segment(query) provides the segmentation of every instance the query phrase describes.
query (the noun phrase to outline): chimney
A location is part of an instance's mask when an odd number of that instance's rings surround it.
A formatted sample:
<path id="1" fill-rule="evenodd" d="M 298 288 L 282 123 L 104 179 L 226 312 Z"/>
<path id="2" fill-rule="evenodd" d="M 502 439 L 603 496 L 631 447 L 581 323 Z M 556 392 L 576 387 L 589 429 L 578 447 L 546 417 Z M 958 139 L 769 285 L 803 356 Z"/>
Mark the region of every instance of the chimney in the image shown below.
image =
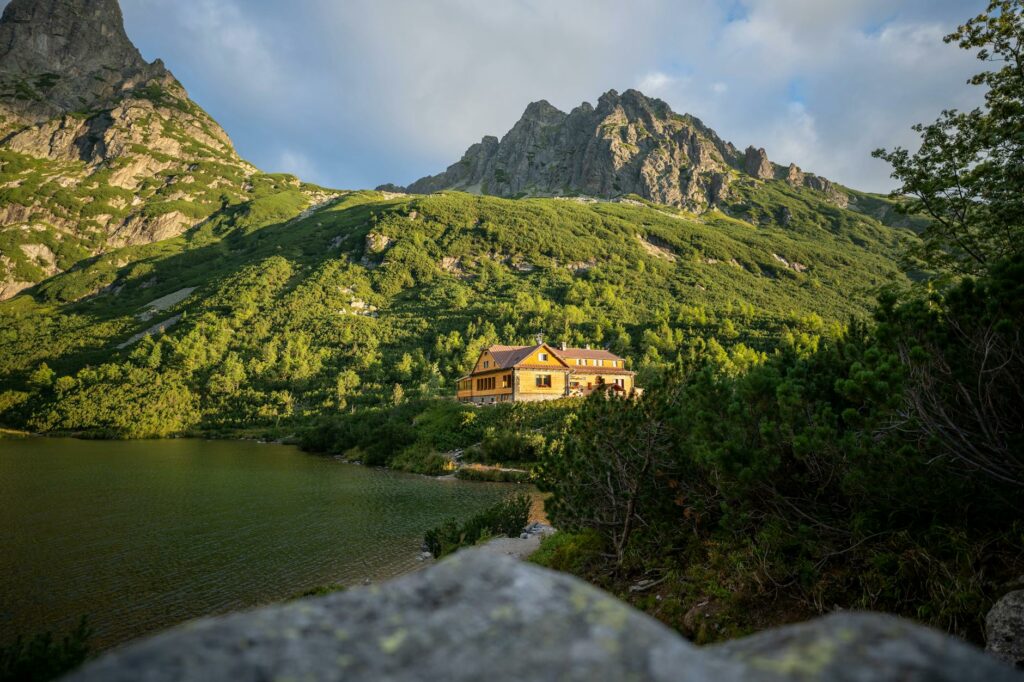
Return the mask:
<path id="1" fill-rule="evenodd" d="M 560 350 L 562 351 L 566 351 L 567 349 L 567 343 L 563 341 L 563 342 L 560 343 Z"/>
<path id="2" fill-rule="evenodd" d="M 590 345 L 589 343 L 585 345 L 585 349 L 587 350 L 591 350 L 591 343 Z"/>
<path id="3" fill-rule="evenodd" d="M 536 344 L 540 345 L 544 343 L 544 338 L 543 334 L 539 333 L 535 336 Z"/>

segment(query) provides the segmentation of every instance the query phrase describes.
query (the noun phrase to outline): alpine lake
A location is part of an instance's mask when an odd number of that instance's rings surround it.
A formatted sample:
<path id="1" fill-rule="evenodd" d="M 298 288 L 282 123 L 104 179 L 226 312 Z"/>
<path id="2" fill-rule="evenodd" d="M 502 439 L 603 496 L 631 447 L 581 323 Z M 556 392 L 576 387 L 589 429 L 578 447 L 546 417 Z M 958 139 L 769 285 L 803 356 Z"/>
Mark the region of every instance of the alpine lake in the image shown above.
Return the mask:
<path id="1" fill-rule="evenodd" d="M 153 441 L 89 441 L 65 439 L 30 438 L 0 441 L 0 644 L 48 630 L 61 637 L 87 615 L 95 648 L 106 648 L 187 620 L 284 600 L 325 585 L 353 586 L 383 580 L 417 569 L 423 533 L 448 518 L 464 519 L 511 493 L 513 486 L 431 478 L 357 466 L 303 452 L 294 447 L 243 441 L 171 440 Z"/>

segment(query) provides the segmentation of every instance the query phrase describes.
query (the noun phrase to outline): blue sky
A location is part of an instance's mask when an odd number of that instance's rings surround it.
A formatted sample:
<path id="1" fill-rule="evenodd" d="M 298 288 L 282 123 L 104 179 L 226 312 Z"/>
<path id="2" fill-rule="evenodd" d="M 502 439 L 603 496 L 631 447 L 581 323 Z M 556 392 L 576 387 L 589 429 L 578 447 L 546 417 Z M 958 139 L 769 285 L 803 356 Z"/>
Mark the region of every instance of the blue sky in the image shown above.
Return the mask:
<path id="1" fill-rule="evenodd" d="M 306 179 L 335 187 L 358 188 L 389 182 L 403 184 L 446 167 L 485 134 L 503 135 L 531 100 L 547 99 L 565 111 L 610 89 L 637 88 L 666 100 L 676 111 L 694 114 L 738 146 L 762 145 L 776 163 L 791 162 L 849 185 L 878 192 L 892 187 L 885 164 L 869 157 L 873 147 L 914 144 L 913 123 L 933 120 L 942 108 L 974 106 L 980 93 L 964 83 L 981 62 L 940 40 L 953 26 L 983 9 L 984 0 L 514 0 L 121 0 L 128 32 L 148 60 L 161 56 L 190 92 L 231 134 L 241 154 L 265 170 L 294 172 Z"/>

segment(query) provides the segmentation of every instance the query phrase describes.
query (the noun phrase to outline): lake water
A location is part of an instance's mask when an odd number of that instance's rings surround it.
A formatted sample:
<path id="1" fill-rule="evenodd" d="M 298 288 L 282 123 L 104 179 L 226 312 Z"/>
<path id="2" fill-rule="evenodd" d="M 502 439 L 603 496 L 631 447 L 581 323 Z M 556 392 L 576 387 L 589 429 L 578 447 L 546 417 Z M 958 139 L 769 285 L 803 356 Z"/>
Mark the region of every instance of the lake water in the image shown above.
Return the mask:
<path id="1" fill-rule="evenodd" d="M 433 479 L 350 465 L 304 453 L 293 447 L 242 442 L 185 440 L 125 442 L 28 439 L 0 441 L 0 644 L 43 630 L 67 631 L 85 614 L 96 632 L 94 643 L 105 647 L 199 616 L 225 612 L 286 598 L 314 587 L 334 583 L 350 585 L 387 578 L 416 568 L 423 532 L 448 517 L 466 518 L 509 493 L 508 486 Z"/>

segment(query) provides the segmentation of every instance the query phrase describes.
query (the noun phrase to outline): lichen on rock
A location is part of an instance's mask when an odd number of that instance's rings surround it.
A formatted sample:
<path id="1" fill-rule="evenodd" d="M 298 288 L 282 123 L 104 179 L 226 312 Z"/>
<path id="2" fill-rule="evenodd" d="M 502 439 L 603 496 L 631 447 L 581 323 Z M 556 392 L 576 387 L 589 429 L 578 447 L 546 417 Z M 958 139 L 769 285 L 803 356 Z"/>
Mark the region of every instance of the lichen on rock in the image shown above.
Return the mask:
<path id="1" fill-rule="evenodd" d="M 1011 682 L 1023 679 L 1015 671 L 961 641 L 896 618 L 871 614 L 841 614 L 709 648 L 697 648 L 660 623 L 595 588 L 572 577 L 481 550 L 465 550 L 436 565 L 381 586 L 353 590 L 227 616 L 201 620 L 108 653 L 67 678 L 71 682 L 151 682 L 229 679 L 235 682 L 282 679 L 367 681 L 460 680 L 578 680 L 588 682 L 630 680 L 709 682 L 812 680 L 843 682 L 874 680 L 954 682 Z"/>

